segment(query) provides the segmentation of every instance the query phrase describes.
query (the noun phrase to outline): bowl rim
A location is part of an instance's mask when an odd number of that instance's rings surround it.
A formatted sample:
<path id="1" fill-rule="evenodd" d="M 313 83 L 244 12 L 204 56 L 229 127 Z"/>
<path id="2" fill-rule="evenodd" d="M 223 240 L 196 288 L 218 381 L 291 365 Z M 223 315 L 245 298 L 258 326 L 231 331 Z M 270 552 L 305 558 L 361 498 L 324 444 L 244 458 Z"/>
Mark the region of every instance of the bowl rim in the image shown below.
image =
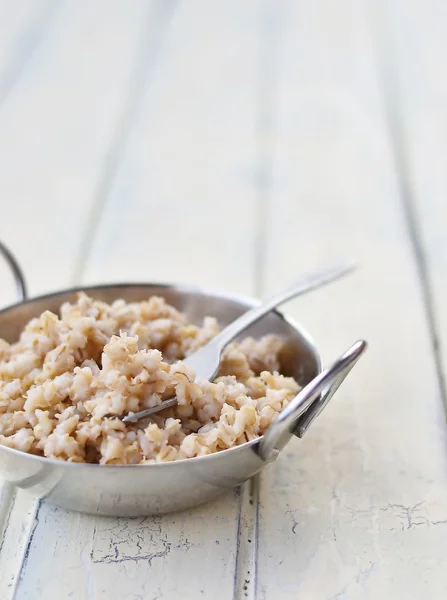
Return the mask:
<path id="1" fill-rule="evenodd" d="M 110 283 L 73 287 L 29 298 L 0 309 L 0 316 L 15 308 L 35 302 L 53 299 L 63 295 L 112 288 L 164 288 L 186 293 L 197 292 L 217 298 L 236 301 L 249 307 L 253 307 L 260 304 L 260 300 L 253 297 L 237 293 L 225 292 L 218 289 L 198 285 L 151 282 L 123 283 Z M 4 451 L 11 455 L 35 461 L 44 465 L 75 469 L 97 468 L 118 469 L 158 468 L 182 464 L 196 464 L 200 461 L 216 460 L 220 456 L 227 456 L 231 452 L 240 451 L 257 445 L 264 439 L 264 435 L 233 447 L 206 455 L 158 463 L 142 464 L 115 464 L 83 463 L 71 462 L 32 454 L 8 447 L 0 444 L 0 452 Z M 299 333 L 314 355 L 320 373 L 322 369 L 322 360 L 321 355 L 315 342 L 306 329 L 275 308 L 272 312 L 276 313 L 278 317 L 293 329 Z"/>

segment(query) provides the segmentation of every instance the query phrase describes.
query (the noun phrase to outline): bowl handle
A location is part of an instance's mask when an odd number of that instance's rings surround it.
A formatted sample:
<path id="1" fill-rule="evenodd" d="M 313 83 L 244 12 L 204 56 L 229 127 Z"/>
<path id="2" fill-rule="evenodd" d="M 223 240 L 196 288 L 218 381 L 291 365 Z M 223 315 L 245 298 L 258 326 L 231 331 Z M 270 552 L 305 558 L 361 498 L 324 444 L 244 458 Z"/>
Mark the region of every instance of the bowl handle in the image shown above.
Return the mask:
<path id="1" fill-rule="evenodd" d="M 24 275 L 20 266 L 18 262 L 14 256 L 8 248 L 0 241 L 0 252 L 3 256 L 11 270 L 13 274 L 16 286 L 18 302 L 21 302 L 27 299 L 27 290 L 26 281 Z"/>
<path id="2" fill-rule="evenodd" d="M 294 434 L 301 438 L 306 432 L 315 418 L 320 414 L 365 350 L 367 346 L 366 341 L 358 341 L 353 345 L 327 369 L 323 371 L 301 390 L 280 414 L 275 422 L 268 428 L 261 441 L 257 450 L 261 458 L 266 462 L 274 461 L 279 453 Z"/>

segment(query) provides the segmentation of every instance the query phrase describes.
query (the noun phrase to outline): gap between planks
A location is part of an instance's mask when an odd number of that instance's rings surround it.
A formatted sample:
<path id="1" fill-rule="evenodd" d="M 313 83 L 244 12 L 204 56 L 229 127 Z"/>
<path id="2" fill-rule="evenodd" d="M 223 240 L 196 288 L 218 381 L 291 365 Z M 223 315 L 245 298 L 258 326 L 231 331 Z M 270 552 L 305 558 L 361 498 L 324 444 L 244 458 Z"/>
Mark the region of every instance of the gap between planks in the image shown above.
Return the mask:
<path id="1" fill-rule="evenodd" d="M 265 283 L 264 270 L 266 265 L 265 256 L 266 246 L 268 205 L 271 200 L 271 190 L 273 141 L 276 104 L 275 86 L 277 67 L 280 20 L 278 13 L 278 5 L 271 0 L 264 0 L 263 4 L 258 66 L 259 74 L 257 105 L 257 147 L 255 184 L 256 188 L 257 222 L 257 232 L 255 243 L 254 283 L 256 296 L 261 297 L 265 291 Z M 241 487 L 238 520 L 236 561 L 234 577 L 234 600 L 256 600 L 258 586 L 257 569 L 259 546 L 259 510 L 261 475 L 257 474 L 248 482 Z"/>
<path id="2" fill-rule="evenodd" d="M 256 474 L 249 482 L 240 487 L 240 498 L 237 537 L 236 562 L 234 577 L 234 589 L 233 600 L 254 600 L 257 596 L 257 558 L 259 546 L 258 542 L 259 520 L 260 474 Z"/>

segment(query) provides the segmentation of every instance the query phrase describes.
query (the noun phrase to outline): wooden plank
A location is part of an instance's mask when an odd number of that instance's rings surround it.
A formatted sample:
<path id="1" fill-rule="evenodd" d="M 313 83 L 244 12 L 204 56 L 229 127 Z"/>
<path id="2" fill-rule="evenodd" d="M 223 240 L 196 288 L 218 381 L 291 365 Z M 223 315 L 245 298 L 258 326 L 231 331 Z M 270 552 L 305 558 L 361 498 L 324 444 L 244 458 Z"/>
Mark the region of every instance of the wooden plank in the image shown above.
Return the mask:
<path id="1" fill-rule="evenodd" d="M 38 4 L 48 17 L 45 21 L 28 2 L 0 4 L 0 30 L 2 42 L 0 53 L 0 89 L 6 89 L 0 109 L 0 192 L 5 213 L 0 225 L 0 237 L 18 257 L 30 282 L 30 289 L 33 294 L 67 285 L 72 281 L 83 230 L 87 224 L 97 181 L 122 115 L 126 111 L 128 90 L 137 76 L 130 67 L 140 54 L 146 31 L 142 24 L 151 19 L 153 7 L 141 0 L 125 7 L 121 2 L 99 2 L 94 4 L 70 2 L 63 4 L 51 15 L 46 3 Z M 12 598 L 19 578 L 21 565 L 29 553 L 29 540 L 37 525 L 36 504 L 30 495 L 7 486 L 1 490 L 0 531 L 0 598 Z M 2 263 L 0 274 L 3 285 L 0 299 L 4 304 L 13 300 L 13 287 L 9 283 L 7 270 Z M 13 85 L 1 87 L 13 71 L 16 76 Z M 45 31 L 39 38 L 38 21 Z M 30 44 L 30 35 L 36 43 Z"/>
<path id="2" fill-rule="evenodd" d="M 0 4 L 0 105 L 11 91 L 26 67 L 27 61 L 35 50 L 46 28 L 47 23 L 51 21 L 54 3 L 45 1 L 38 4 L 29 0 L 13 3 L 3 0 Z M 4 282 L 0 290 L 0 302 L 4 305 L 11 303 L 15 300 L 15 290 L 13 284 L 8 286 L 10 275 L 6 266 L 1 260 L 0 265 L 0 281 Z"/>
<path id="3" fill-rule="evenodd" d="M 156 66 L 156 79 L 148 89 L 142 113 L 131 139 L 130 149 L 121 165 L 97 232 L 83 278 L 84 282 L 129 280 L 194 282 L 252 294 L 256 216 L 254 188 L 256 149 L 257 58 L 260 11 L 253 2 L 239 4 L 232 2 L 213 7 L 200 0 L 194 7 L 181 5 L 174 19 L 168 45 L 160 50 L 161 57 Z"/>
<path id="4" fill-rule="evenodd" d="M 1 570 L 0 587 L 1 597 L 9 600 L 14 598 L 17 584 L 19 580 L 21 566 L 27 557 L 29 540 L 33 535 L 38 522 L 37 517 L 40 505 L 34 498 L 25 491 L 15 488 L 9 484 L 4 484 L 0 497 L 2 526 L 0 532 L 0 566 Z"/>
<path id="5" fill-rule="evenodd" d="M 399 168 L 403 185 L 405 204 L 420 276 L 424 283 L 425 291 L 424 299 L 427 316 L 431 329 L 433 350 L 438 368 L 438 377 L 443 393 L 444 402 L 447 407 L 446 377 L 447 373 L 447 312 L 445 306 L 447 284 L 445 275 L 447 262 L 447 243 L 445 237 L 447 176 L 444 158 L 447 146 L 447 85 L 442 74 L 447 55 L 447 45 L 443 34 L 447 25 L 447 8 L 443 2 L 434 0 L 427 5 L 413 1 L 404 4 L 398 0 L 388 3 L 379 3 L 376 7 L 376 22 L 382 33 L 378 40 L 383 78 L 386 83 L 386 100 L 393 141 L 399 154 Z M 421 40 L 420 31 L 430 32 Z M 405 20 L 399 18 L 405 8 Z"/>
<path id="6" fill-rule="evenodd" d="M 118 1 L 99 0 L 93 4 L 70 1 L 60 7 L 47 29 L 47 34 L 30 58 L 28 65 L 3 103 L 0 114 L 0 195 L 8 200 L 8 215 L 0 224 L 0 237 L 15 251 L 23 265 L 34 294 L 67 286 L 72 282 L 81 233 L 86 225 L 97 182 L 119 122 L 125 112 L 129 86 L 137 75 L 130 68 L 141 52 L 148 12 L 154 6 L 138 0 L 127 6 Z"/>
<path id="7" fill-rule="evenodd" d="M 344 257 L 359 259 L 362 268 L 351 278 L 288 306 L 287 312 L 301 320 L 314 333 L 326 359 L 332 359 L 360 336 L 370 340 L 370 350 L 304 440 L 292 442 L 278 462 L 262 477 L 259 521 L 258 598 L 267 600 L 297 598 L 358 600 L 364 598 L 443 598 L 446 588 L 447 467 L 445 422 L 418 278 L 407 227 L 384 110 L 367 13 L 361 3 L 345 1 L 334 4 L 318 1 L 311 3 L 289 1 L 281 5 L 277 71 L 277 107 L 272 124 L 272 169 L 268 209 L 265 219 L 267 232 L 265 292 L 281 287 L 303 269 Z M 428 40 L 431 30 L 414 25 L 414 39 Z M 408 12 L 402 3 L 400 16 Z"/>
<path id="8" fill-rule="evenodd" d="M 99 198 L 94 215 L 99 221 L 88 256 L 83 281 L 120 280 L 173 280 L 188 281 L 243 292 L 253 293 L 256 227 L 254 174 L 256 155 L 256 110 L 260 4 L 251 0 L 242 4 L 235 2 L 180 4 L 159 48 L 155 68 L 119 167 L 105 198 Z M 227 600 L 232 597 L 239 536 L 242 542 L 241 560 L 251 556 L 246 550 L 245 535 L 250 529 L 245 518 L 238 528 L 239 503 L 248 508 L 247 491 L 220 499 L 208 506 L 184 513 L 144 519 L 103 519 L 63 512 L 42 504 L 17 593 L 17 600 L 34 597 L 37 592 L 44 597 L 107 598 L 111 597 L 180 599 L 186 596 Z M 53 560 L 41 561 L 42 552 L 51 547 L 54 552 Z M 64 578 L 53 578 L 55 560 Z"/>
<path id="9" fill-rule="evenodd" d="M 183 598 L 186 590 L 197 591 L 197 596 L 207 598 L 207 591 L 213 587 L 215 598 L 227 598 L 226 591 L 232 590 L 235 555 L 234 532 L 238 524 L 233 501 L 223 498 L 198 509 L 169 517 L 151 517 L 130 519 L 102 518 L 66 512 L 43 504 L 38 514 L 38 523 L 33 533 L 29 554 L 24 564 L 23 577 L 16 595 L 18 599 L 34 599 L 36 594 L 51 598 L 55 597 L 104 600 L 111 597 L 112 591 L 127 598 Z M 65 569 L 63 578 L 51 577 L 55 564 Z M 42 563 L 41 554 L 45 547 L 50 559 Z M 214 574 L 209 578 L 202 577 L 205 570 Z M 226 580 L 226 590 L 221 590 Z"/>

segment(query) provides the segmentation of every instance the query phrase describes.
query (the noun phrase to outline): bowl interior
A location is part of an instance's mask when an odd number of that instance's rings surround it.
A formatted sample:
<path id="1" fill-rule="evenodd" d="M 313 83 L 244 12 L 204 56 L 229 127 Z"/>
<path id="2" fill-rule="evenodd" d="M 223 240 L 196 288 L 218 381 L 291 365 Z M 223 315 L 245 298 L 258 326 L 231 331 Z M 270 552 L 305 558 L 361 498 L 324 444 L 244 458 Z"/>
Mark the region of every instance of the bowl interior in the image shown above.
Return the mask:
<path id="1" fill-rule="evenodd" d="M 246 298 L 225 294 L 196 287 L 154 284 L 122 284 L 86 287 L 64 291 L 36 298 L 7 308 L 0 311 L 0 337 L 10 342 L 16 341 L 27 322 L 34 317 L 39 316 L 43 311 L 48 310 L 58 313 L 62 303 L 76 300 L 76 295 L 81 289 L 96 299 L 108 302 L 121 298 L 128 302 L 141 301 L 153 295 L 162 296 L 171 304 L 184 313 L 191 322 L 200 324 L 204 316 L 215 316 L 224 327 L 254 305 L 255 301 Z M 258 338 L 267 334 L 275 334 L 284 337 L 286 341 L 281 357 L 281 370 L 283 374 L 293 376 L 302 385 L 308 383 L 321 369 L 320 359 L 317 350 L 308 335 L 300 327 L 276 312 L 271 312 L 247 330 L 241 337 L 251 336 Z"/>

